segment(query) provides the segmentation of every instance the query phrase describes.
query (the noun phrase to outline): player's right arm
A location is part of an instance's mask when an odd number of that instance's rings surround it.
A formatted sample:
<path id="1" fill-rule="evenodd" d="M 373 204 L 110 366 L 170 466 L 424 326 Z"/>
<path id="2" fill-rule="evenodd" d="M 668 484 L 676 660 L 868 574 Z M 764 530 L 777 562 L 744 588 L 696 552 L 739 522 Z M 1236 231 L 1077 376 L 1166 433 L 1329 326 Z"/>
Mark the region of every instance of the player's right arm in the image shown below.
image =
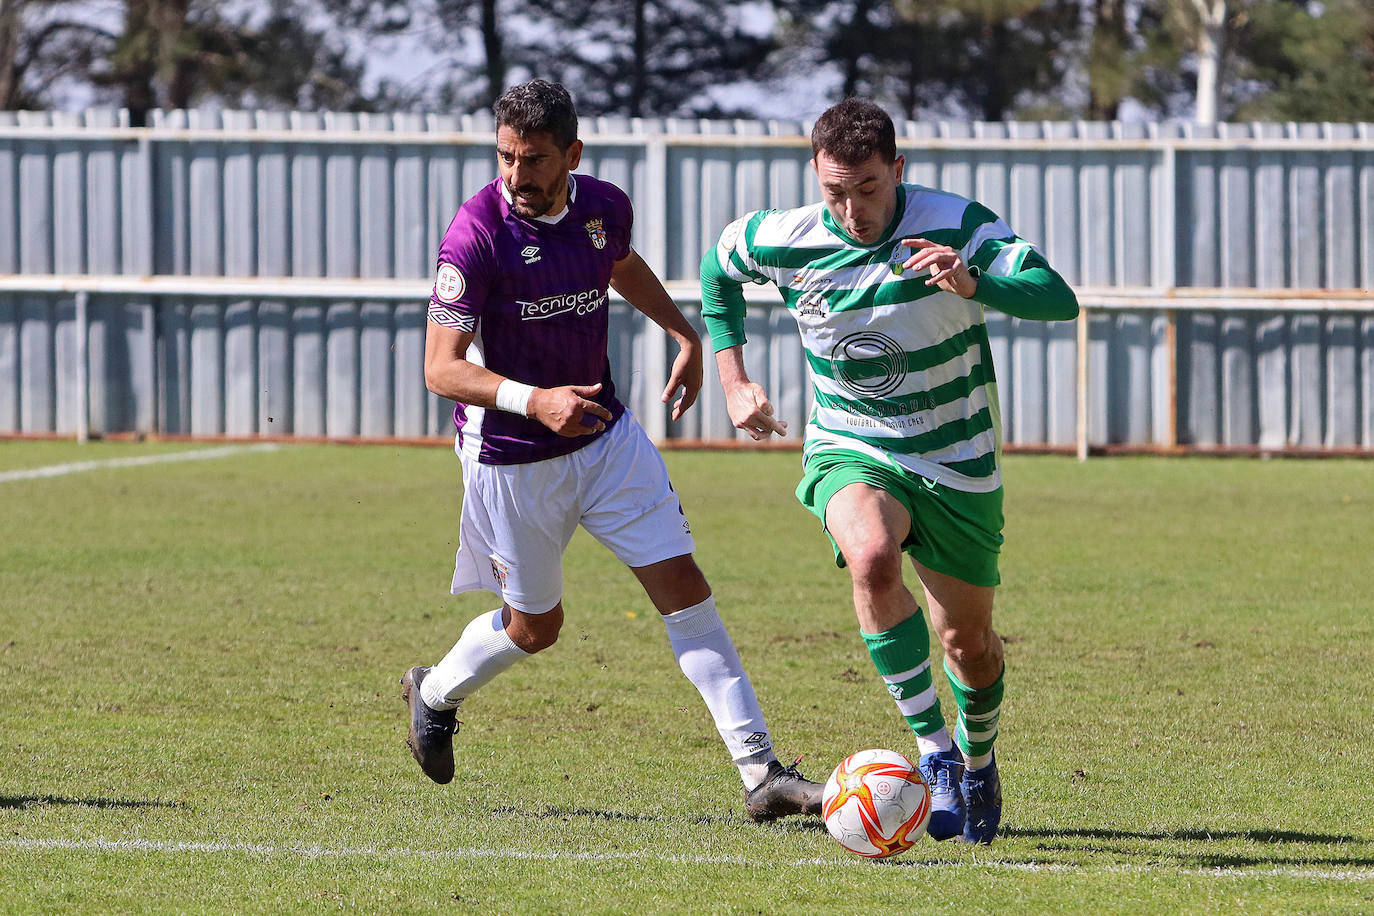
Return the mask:
<path id="1" fill-rule="evenodd" d="M 427 388 L 435 394 L 466 404 L 488 408 L 497 408 L 497 390 L 506 378 L 466 359 L 468 349 L 475 337 L 475 332 L 445 326 L 432 319 L 427 324 L 424 373 Z M 600 389 L 600 383 L 590 386 L 564 386 L 553 388 L 536 388 L 531 392 L 524 415 L 539 422 L 559 435 L 570 437 L 589 434 L 603 429 L 612 416 L 608 410 L 591 399 Z"/>
<path id="2" fill-rule="evenodd" d="M 703 320 L 710 335 L 730 418 L 735 427 L 744 431 L 757 442 L 774 434 L 786 436 L 787 423 L 774 417 L 774 410 L 762 386 L 749 379 L 744 363 L 743 352 L 746 305 L 743 293 L 743 282 L 760 277 L 748 268 L 745 227 L 759 214 L 749 214 L 733 222 L 725 228 L 718 243 L 704 254 L 700 269 Z"/>

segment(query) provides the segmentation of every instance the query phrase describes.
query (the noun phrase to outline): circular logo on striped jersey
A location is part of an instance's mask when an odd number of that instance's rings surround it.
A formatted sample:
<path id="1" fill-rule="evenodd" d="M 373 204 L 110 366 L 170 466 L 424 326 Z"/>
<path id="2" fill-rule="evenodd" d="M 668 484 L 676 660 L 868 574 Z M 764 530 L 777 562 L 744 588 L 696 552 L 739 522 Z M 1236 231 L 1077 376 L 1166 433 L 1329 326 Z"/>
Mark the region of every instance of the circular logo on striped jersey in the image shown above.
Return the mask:
<path id="1" fill-rule="evenodd" d="M 905 354 L 901 346 L 893 339 L 880 333 L 865 331 L 848 335 L 837 342 L 830 355 L 835 378 L 849 390 L 862 397 L 876 398 L 886 396 L 899 388 L 907 375 Z"/>

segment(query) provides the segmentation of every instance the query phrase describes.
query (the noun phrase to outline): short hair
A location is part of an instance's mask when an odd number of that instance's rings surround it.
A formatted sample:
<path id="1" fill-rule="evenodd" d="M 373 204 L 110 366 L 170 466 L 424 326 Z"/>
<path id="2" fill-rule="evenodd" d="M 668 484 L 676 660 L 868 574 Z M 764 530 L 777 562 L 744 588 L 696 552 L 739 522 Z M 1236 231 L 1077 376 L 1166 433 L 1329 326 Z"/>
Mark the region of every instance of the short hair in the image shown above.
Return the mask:
<path id="1" fill-rule="evenodd" d="M 577 114 L 570 94 L 561 84 L 538 79 L 508 88 L 493 105 L 497 127 L 508 127 L 521 137 L 536 133 L 548 133 L 559 148 L 565 150 L 577 139 Z"/>
<path id="2" fill-rule="evenodd" d="M 852 166 L 861 164 L 877 153 L 885 163 L 894 163 L 896 156 L 895 128 L 892 119 L 881 107 L 866 99 L 851 97 L 827 109 L 814 124 L 811 136 L 813 157 L 822 152 L 839 163 Z"/>

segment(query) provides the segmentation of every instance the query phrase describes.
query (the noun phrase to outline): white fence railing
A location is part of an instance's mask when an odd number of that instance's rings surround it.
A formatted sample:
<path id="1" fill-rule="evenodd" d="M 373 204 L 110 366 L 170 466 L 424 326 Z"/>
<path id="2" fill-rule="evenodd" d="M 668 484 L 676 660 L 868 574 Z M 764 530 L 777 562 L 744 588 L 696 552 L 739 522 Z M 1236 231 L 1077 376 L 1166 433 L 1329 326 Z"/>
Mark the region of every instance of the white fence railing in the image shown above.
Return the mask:
<path id="1" fill-rule="evenodd" d="M 214 405 L 184 411 L 142 410 L 152 423 L 98 424 L 97 433 L 138 432 L 222 436 L 276 435 L 345 438 L 445 436 L 447 409 L 431 405 L 419 425 L 403 426 L 401 405 L 436 399 L 423 393 L 418 361 L 429 282 L 413 280 L 178 276 L 0 275 L 0 301 L 72 302 L 72 310 L 45 312 L 54 327 L 35 333 L 40 346 L 56 347 L 57 325 L 68 326 L 69 358 L 49 357 L 53 391 L 71 403 L 53 405 L 51 430 L 33 421 L 4 423 L 6 400 L 17 403 L 41 376 L 11 360 L 13 375 L 7 382 L 0 362 L 0 434 L 63 432 L 82 440 L 92 433 L 92 401 L 107 403 L 120 396 L 151 404 L 180 396 L 190 401 L 209 390 Z M 1070 449 L 1083 458 L 1098 446 L 1172 451 L 1190 448 L 1371 453 L 1374 444 L 1374 297 L 1369 290 L 1081 287 L 1077 291 L 1082 312 L 1068 338 L 1057 329 L 989 314 L 1009 447 Z M 1180 368 L 1199 362 L 1180 347 L 1179 323 L 1196 315 L 1231 320 L 1249 313 L 1258 322 L 1340 316 L 1356 324 L 1344 355 L 1332 333 L 1325 336 L 1320 377 L 1299 382 L 1320 391 L 1294 390 L 1297 343 L 1280 343 L 1281 370 L 1264 369 L 1276 356 L 1250 352 L 1257 368 L 1236 373 L 1255 390 L 1228 393 L 1218 380 L 1219 399 L 1264 406 L 1323 403 L 1327 428 L 1341 416 L 1347 429 L 1324 429 L 1315 441 L 1289 418 L 1257 417 L 1252 436 L 1211 443 L 1180 419 Z M 103 390 L 109 373 L 93 371 L 91 298 L 139 303 L 154 314 L 171 303 L 186 313 L 238 303 L 270 303 L 325 312 L 363 302 L 385 310 L 407 309 L 406 318 L 389 317 L 383 330 L 364 341 L 354 310 L 341 327 L 353 335 L 338 349 L 329 342 L 234 345 L 222 317 L 212 318 L 204 331 L 210 342 L 198 348 L 185 341 L 178 350 L 168 339 L 173 322 L 153 320 L 130 362 L 141 365 L 123 396 Z M 617 301 L 621 319 L 613 325 L 612 348 L 619 392 L 656 439 L 698 442 L 740 441 L 722 416 L 711 360 L 700 410 L 710 414 L 679 425 L 670 423 L 656 397 L 667 371 L 666 337 Z M 773 290 L 750 286 L 745 291 L 754 316 L 750 362 L 759 367 L 793 428 L 800 428 L 811 405 L 800 347 Z M 323 416 L 318 425 L 276 419 L 270 405 L 236 406 L 234 391 L 264 400 L 253 388 L 268 378 L 276 379 L 275 404 L 291 403 L 299 417 Z M 668 283 L 669 292 L 694 319 L 701 292 L 696 283 Z M 397 416 L 368 419 L 368 401 L 379 377 L 389 391 L 380 410 Z M 1114 414 L 1133 410 L 1147 434 L 1115 434 L 1132 426 Z M 327 394 L 351 405 L 337 411 L 310 402 Z M 386 365 L 380 376 L 364 369 L 381 358 Z M 327 376 L 319 391 L 299 380 Z M 9 335 L 21 352 L 18 316 Z M 167 367 L 177 351 L 184 362 L 174 374 Z M 5 346 L 5 315 L 0 307 L 0 350 Z M 261 331 L 265 321 L 249 318 L 249 327 Z M 1281 393 L 1258 390 L 1266 385 L 1282 387 Z M 252 416 L 267 414 L 268 428 Z M 11 403 L 10 418 L 24 414 Z M 1112 376 L 1130 376 L 1113 387 Z M 180 422 L 160 422 L 175 413 Z"/>

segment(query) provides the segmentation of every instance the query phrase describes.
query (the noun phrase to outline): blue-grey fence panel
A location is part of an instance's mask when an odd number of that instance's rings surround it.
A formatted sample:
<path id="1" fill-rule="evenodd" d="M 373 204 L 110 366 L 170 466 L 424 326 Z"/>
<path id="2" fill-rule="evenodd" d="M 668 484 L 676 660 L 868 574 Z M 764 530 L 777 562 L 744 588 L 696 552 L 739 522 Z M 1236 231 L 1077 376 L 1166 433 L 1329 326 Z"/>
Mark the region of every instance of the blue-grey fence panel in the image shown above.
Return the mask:
<path id="1" fill-rule="evenodd" d="M 109 297 L 92 297 L 88 305 L 89 323 L 88 342 L 90 363 L 89 428 L 92 433 L 153 432 L 158 429 L 156 410 L 157 373 L 157 333 L 155 308 L 151 302 Z"/>
<path id="2" fill-rule="evenodd" d="M 223 319 L 224 378 L 223 382 L 224 404 L 223 432 L 230 435 L 250 435 L 258 432 L 258 330 L 256 326 L 256 303 L 245 300 L 233 300 L 225 305 Z"/>
<path id="3" fill-rule="evenodd" d="M 290 276 L 291 205 L 291 155 L 286 145 L 278 142 L 264 142 L 249 146 L 257 151 L 249 165 L 253 192 L 252 239 L 255 273 L 262 276 Z M 289 123 L 286 113 L 264 111 L 253 120 L 254 126 L 263 130 L 285 130 Z"/>
<path id="4" fill-rule="evenodd" d="M 20 252 L 21 222 L 19 204 L 19 164 L 21 160 L 20 144 L 14 142 L 0 143 L 0 273 L 16 273 L 21 269 Z M 0 112 L 0 127 L 10 127 L 17 123 L 17 118 L 13 112 Z"/>
<path id="5" fill-rule="evenodd" d="M 307 143 L 293 144 L 289 152 L 290 196 L 283 203 L 289 205 L 290 245 L 286 257 L 286 275 L 304 277 L 320 277 L 326 274 L 324 237 L 326 199 L 324 191 L 324 149 L 321 144 Z M 320 116 L 301 114 L 293 118 L 293 126 L 301 130 L 315 129 Z"/>
<path id="6" fill-rule="evenodd" d="M 1186 444 L 1240 446 L 1327 448 L 1369 448 L 1374 443 L 1369 434 L 1374 411 L 1369 397 L 1371 362 L 1370 317 L 1356 314 L 1329 312 L 1292 314 L 1254 312 L 1242 314 L 1202 313 L 1179 317 L 1179 438 Z"/>
<path id="7" fill-rule="evenodd" d="M 365 302 L 360 309 L 359 358 L 358 380 L 360 391 L 359 434 L 366 437 L 379 438 L 394 435 L 394 383 L 392 309 L 389 304 L 380 302 Z"/>
<path id="8" fill-rule="evenodd" d="M 309 437 L 324 436 L 326 429 L 325 320 L 325 306 L 321 303 L 306 301 L 295 304 L 291 311 L 290 331 L 293 335 L 292 358 L 293 374 L 291 426 L 282 430 L 283 433 Z"/>
<path id="9" fill-rule="evenodd" d="M 359 395 L 357 383 L 360 376 L 358 360 L 359 346 L 359 312 L 357 304 L 335 302 L 326 308 L 324 355 L 325 359 L 325 435 L 335 438 L 359 436 Z"/>
<path id="10" fill-rule="evenodd" d="M 20 421 L 21 365 L 20 340 L 18 320 L 19 306 L 15 297 L 0 297 L 0 431 L 17 431 L 23 428 Z"/>
<path id="11" fill-rule="evenodd" d="M 157 392 L 158 430 L 168 433 L 183 433 L 189 429 L 189 386 L 187 379 L 190 370 L 189 347 L 188 308 L 179 303 L 164 300 L 157 312 L 158 338 L 158 387 Z"/>
<path id="12" fill-rule="evenodd" d="M 422 303 L 401 303 L 394 307 L 395 342 L 390 345 L 394 351 L 392 384 L 394 395 L 394 435 L 404 438 L 413 438 L 429 435 L 431 431 L 428 424 L 428 398 L 423 379 L 424 338 L 426 306 Z"/>
<path id="13" fill-rule="evenodd" d="M 149 131 L 129 131 L 120 112 L 0 114 L 0 274 L 428 278 L 439 242 L 457 206 L 495 176 L 491 117 L 246 112 L 158 112 Z M 1000 214 L 1076 285 L 1104 287 L 1370 288 L 1374 273 L 1374 126 L 1247 124 L 1210 127 L 1045 122 L 1007 124 L 901 123 L 898 131 L 908 179 L 974 196 Z M 423 390 L 424 302 L 196 296 L 91 293 L 87 334 L 89 389 L 76 393 L 73 362 L 81 351 L 72 295 L 20 290 L 0 295 L 0 431 L 71 432 L 84 394 L 91 430 L 245 435 L 366 436 L 448 435 L 451 405 Z M 1175 337 L 1164 309 L 1092 315 L 1089 330 L 1088 430 L 1093 443 L 1374 448 L 1370 315 L 1356 311 L 1230 312 L 1218 310 L 1178 312 Z M 602 118 L 585 121 L 583 170 L 624 186 L 636 204 L 635 244 L 669 280 L 690 280 L 726 222 L 757 208 L 798 206 L 818 199 L 803 123 Z M 1068 445 L 1075 434 L 1077 348 L 1073 325 L 1026 322 L 989 314 L 1007 442 Z M 617 382 L 651 431 L 681 438 L 737 439 L 711 382 L 698 409 L 671 423 L 657 400 L 675 349 L 664 335 L 623 305 L 615 307 L 612 353 Z M 768 386 L 781 414 L 800 427 L 811 398 L 791 317 L 755 304 L 749 311 L 750 370 Z"/>
<path id="14" fill-rule="evenodd" d="M 1358 395 L 1358 443 L 1368 448 L 1374 441 L 1374 316 L 1364 316 L 1360 321 L 1360 335 L 1358 342 L 1359 350 L 1357 360 L 1360 376 Z"/>
<path id="15" fill-rule="evenodd" d="M 51 313 L 53 317 L 52 351 L 55 379 L 52 387 L 53 399 L 52 409 L 54 429 L 70 434 L 78 429 L 76 388 L 77 376 L 74 372 L 64 371 L 64 367 L 77 365 L 78 354 L 78 330 L 74 298 L 67 296 L 55 300 Z"/>
<path id="16" fill-rule="evenodd" d="M 282 434 L 294 428 L 293 411 L 291 309 L 286 302 L 269 300 L 259 303 L 257 317 L 257 382 L 259 397 L 259 406 L 254 431 L 264 435 Z"/>
<path id="17" fill-rule="evenodd" d="M 225 415 L 224 306 L 220 301 L 199 301 L 189 306 L 190 344 L 189 386 L 190 392 L 190 434 L 208 436 L 225 434 Z"/>
<path id="18" fill-rule="evenodd" d="M 51 301 L 40 297 L 26 297 L 20 300 L 19 322 L 20 390 L 20 431 L 28 433 L 59 431 L 68 431 L 58 427 L 55 407 L 57 367 L 54 363 L 54 341 L 56 334 L 57 318 Z"/>

